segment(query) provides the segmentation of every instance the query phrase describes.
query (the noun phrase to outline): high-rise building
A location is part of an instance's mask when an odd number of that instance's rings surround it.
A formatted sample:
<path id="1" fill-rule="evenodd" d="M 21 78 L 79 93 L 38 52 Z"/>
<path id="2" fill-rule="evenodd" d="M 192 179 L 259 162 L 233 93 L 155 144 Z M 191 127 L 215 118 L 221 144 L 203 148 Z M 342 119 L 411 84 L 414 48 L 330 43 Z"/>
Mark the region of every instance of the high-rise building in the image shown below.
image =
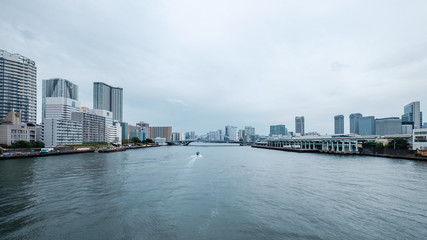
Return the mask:
<path id="1" fill-rule="evenodd" d="M 106 126 L 112 126 L 114 121 L 113 118 L 113 114 L 111 111 L 100 109 L 90 109 L 86 107 L 82 107 L 81 110 L 83 112 L 92 114 L 100 116 L 105 117 L 105 122 Z"/>
<path id="2" fill-rule="evenodd" d="M 122 123 L 123 119 L 123 89 L 118 87 L 113 87 L 102 82 L 94 82 L 93 95 L 93 109 L 102 109 L 113 112 L 113 120 L 116 120 Z"/>
<path id="3" fill-rule="evenodd" d="M 77 121 L 82 123 L 82 139 L 83 143 L 105 142 L 107 141 L 106 136 L 106 121 L 105 117 L 94 114 L 83 112 L 71 112 L 71 121 Z"/>
<path id="4" fill-rule="evenodd" d="M 404 113 L 402 116 L 402 123 L 408 125 L 408 123 L 413 123 L 414 130 L 415 129 L 422 128 L 422 112 L 420 112 L 420 102 L 418 101 L 407 104 L 407 105 L 404 106 Z"/>
<path id="5" fill-rule="evenodd" d="M 245 135 L 245 130 L 243 129 L 239 129 L 238 132 L 237 136 L 237 140 L 242 141 L 245 139 L 246 133 Z"/>
<path id="6" fill-rule="evenodd" d="M 167 142 L 168 141 L 171 141 L 172 137 L 172 128 L 171 126 L 168 126 L 164 127 L 150 127 L 149 129 L 150 134 L 150 138 L 165 138 Z"/>
<path id="7" fill-rule="evenodd" d="M 128 125 L 128 133 L 129 139 L 136 137 L 140 140 L 142 141 L 146 140 L 144 135 L 140 126 Z"/>
<path id="8" fill-rule="evenodd" d="M 236 141 L 237 139 L 237 127 L 232 126 L 228 125 L 229 126 L 225 126 L 225 140 Z"/>
<path id="9" fill-rule="evenodd" d="M 287 130 L 285 125 L 271 125 L 270 128 L 270 134 L 269 134 L 270 136 L 277 135 L 283 135 L 281 136 L 287 135 Z"/>
<path id="10" fill-rule="evenodd" d="M 143 122 L 145 121 L 141 121 L 138 123 L 136 123 L 136 127 L 137 126 L 141 127 L 141 129 L 143 136 L 142 140 L 147 140 L 145 139 L 150 138 L 150 132 L 149 123 Z"/>
<path id="11" fill-rule="evenodd" d="M 4 119 L 10 111 L 21 111 L 21 119 L 23 123 L 36 123 L 37 109 L 37 79 L 36 81 L 37 70 L 35 62 L 19 54 L 13 54 L 0 49 L 0 122 Z"/>
<path id="12" fill-rule="evenodd" d="M 304 116 L 299 116 L 295 117 L 295 132 L 296 134 L 300 134 L 302 137 L 304 134 L 305 125 L 304 120 Z"/>
<path id="13" fill-rule="evenodd" d="M 54 79 L 43 80 L 42 85 L 42 122 L 45 119 L 54 119 L 71 120 L 71 112 L 76 112 L 80 111 L 80 103 L 78 100 L 78 86 L 67 80 L 58 78 L 52 78 Z"/>
<path id="14" fill-rule="evenodd" d="M 112 125 L 110 125 L 106 126 L 106 138 L 108 143 L 121 144 L 122 142 L 122 132 L 121 123 L 116 120 L 115 122 L 114 120 Z"/>
<path id="15" fill-rule="evenodd" d="M 128 139 L 129 139 L 129 132 L 128 128 L 129 126 L 127 122 L 122 122 L 120 123 L 122 130 L 122 138 L 123 140 Z"/>
<path id="16" fill-rule="evenodd" d="M 335 116 L 334 117 L 334 134 L 344 134 L 344 115 L 337 115 Z"/>
<path id="17" fill-rule="evenodd" d="M 255 140 L 255 128 L 250 126 L 245 126 L 245 136 L 244 140 L 248 142 L 254 142 Z"/>
<path id="18" fill-rule="evenodd" d="M 376 135 L 384 136 L 385 135 L 401 134 L 402 132 L 402 126 L 401 119 L 397 117 L 390 117 L 388 118 L 382 118 L 376 119 Z"/>
<path id="19" fill-rule="evenodd" d="M 351 113 L 349 117 L 350 121 L 350 133 L 353 133 L 360 134 L 359 125 L 359 121 L 361 117 L 363 117 L 364 116 L 360 113 L 353 113 L 352 115 Z"/>
<path id="20" fill-rule="evenodd" d="M 362 135 L 375 135 L 376 133 L 376 126 L 375 117 L 373 116 L 365 116 L 367 117 L 363 117 L 359 118 L 359 134 Z"/>
<path id="21" fill-rule="evenodd" d="M 195 132 L 193 131 L 189 132 L 186 132 L 186 140 L 194 140 L 195 138 Z"/>
<path id="22" fill-rule="evenodd" d="M 218 131 L 209 131 L 207 134 L 207 140 L 210 141 L 220 141 L 220 132 Z"/>

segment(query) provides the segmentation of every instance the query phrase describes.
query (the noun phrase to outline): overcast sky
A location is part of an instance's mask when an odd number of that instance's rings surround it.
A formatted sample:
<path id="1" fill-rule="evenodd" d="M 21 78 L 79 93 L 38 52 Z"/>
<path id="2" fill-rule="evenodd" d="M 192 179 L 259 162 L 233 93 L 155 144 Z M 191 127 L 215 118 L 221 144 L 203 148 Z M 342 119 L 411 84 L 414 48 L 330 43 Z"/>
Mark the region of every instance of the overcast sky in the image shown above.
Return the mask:
<path id="1" fill-rule="evenodd" d="M 345 115 L 345 132 L 349 129 L 348 114 L 357 112 L 378 117 L 402 116 L 404 105 L 413 101 L 421 101 L 421 110 L 425 112 L 427 104 L 427 0 L 393 1 L 300 1 L 201 0 L 141 1 L 44 1 L 2 0 L 0 4 L 0 49 L 21 54 L 35 61 L 38 69 L 38 122 L 41 115 L 41 83 L 43 79 L 58 77 L 67 79 L 79 85 L 81 106 L 93 107 L 93 82 L 100 81 L 124 89 L 124 121 L 134 124 L 139 121 L 145 121 L 155 126 L 172 125 L 174 131 L 194 131 L 198 134 L 203 134 L 210 130 L 223 129 L 225 125 L 254 126 L 258 134 L 268 134 L 270 124 L 285 124 L 290 132 L 295 130 L 294 116 L 305 116 L 305 132 L 333 133 L 333 116 L 339 114 Z"/>

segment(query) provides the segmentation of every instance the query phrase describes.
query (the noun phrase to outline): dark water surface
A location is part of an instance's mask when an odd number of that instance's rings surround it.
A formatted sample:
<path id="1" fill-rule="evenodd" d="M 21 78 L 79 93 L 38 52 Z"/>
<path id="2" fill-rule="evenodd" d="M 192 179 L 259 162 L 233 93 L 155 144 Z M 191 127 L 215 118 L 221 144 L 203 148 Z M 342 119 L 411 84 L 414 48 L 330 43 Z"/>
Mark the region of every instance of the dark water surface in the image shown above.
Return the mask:
<path id="1" fill-rule="evenodd" d="M 172 146 L 104 154 L 94 153 L 27 159 L 0 161 L 0 239 L 427 239 L 427 162 L 368 157 L 323 155 L 317 154 L 293 153 L 236 146 Z M 200 151 L 202 156 L 195 156 L 195 151 Z"/>

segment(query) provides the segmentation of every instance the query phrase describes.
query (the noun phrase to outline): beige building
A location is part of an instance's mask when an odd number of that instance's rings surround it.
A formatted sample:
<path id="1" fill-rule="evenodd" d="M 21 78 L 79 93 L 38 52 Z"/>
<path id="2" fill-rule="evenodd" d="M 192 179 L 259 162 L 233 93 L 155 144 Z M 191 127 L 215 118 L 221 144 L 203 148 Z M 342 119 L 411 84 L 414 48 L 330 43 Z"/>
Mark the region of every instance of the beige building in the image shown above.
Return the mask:
<path id="1" fill-rule="evenodd" d="M 167 142 L 172 140 L 172 128 L 171 126 L 167 126 L 165 127 L 150 127 L 150 138 L 154 139 L 155 138 L 165 138 Z"/>
<path id="2" fill-rule="evenodd" d="M 28 141 L 36 141 L 36 126 L 32 123 L 21 123 L 21 112 L 17 112 L 15 113 L 12 109 L 6 116 L 3 121 L 0 125 L 0 144 L 10 145 L 15 142 L 19 140 Z"/>

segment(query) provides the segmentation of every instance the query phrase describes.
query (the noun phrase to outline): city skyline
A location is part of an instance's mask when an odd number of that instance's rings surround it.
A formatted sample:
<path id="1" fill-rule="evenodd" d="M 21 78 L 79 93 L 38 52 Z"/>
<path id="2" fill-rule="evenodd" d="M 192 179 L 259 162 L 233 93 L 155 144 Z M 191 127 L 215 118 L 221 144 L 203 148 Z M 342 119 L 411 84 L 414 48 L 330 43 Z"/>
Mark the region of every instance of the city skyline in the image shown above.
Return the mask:
<path id="1" fill-rule="evenodd" d="M 401 117 L 403 106 L 414 101 L 421 101 L 421 112 L 426 112 L 427 97 L 423 91 L 427 86 L 425 75 L 426 48 L 427 35 L 420 30 L 427 17 L 421 11 L 427 7 L 425 2 L 405 3 L 379 2 L 367 9 L 363 3 L 313 3 L 309 8 L 305 4 L 272 2 L 260 4 L 248 3 L 242 8 L 240 3 L 213 2 L 203 3 L 184 1 L 173 3 L 131 3 L 118 5 L 111 2 L 105 3 L 101 11 L 94 11 L 98 4 L 82 3 L 75 5 L 70 2 L 54 3 L 33 1 L 23 6 L 18 2 L 3 3 L 4 13 L 0 18 L 0 24 L 4 37 L 0 41 L 0 49 L 19 54 L 36 62 L 37 72 L 37 121 L 41 122 L 41 83 L 43 79 L 64 78 L 80 86 L 80 105 L 92 107 L 92 82 L 102 82 L 123 88 L 124 121 L 133 124 L 142 121 L 158 126 L 173 126 L 174 131 L 195 131 L 200 134 L 229 125 L 242 127 L 253 126 L 258 134 L 268 135 L 270 125 L 285 124 L 290 132 L 295 130 L 294 116 L 305 116 L 305 132 L 333 133 L 332 117 L 338 114 L 345 115 L 345 133 L 349 132 L 348 116 L 355 112 L 378 118 Z M 72 16 L 79 16 L 71 26 L 67 19 Z M 305 18 L 307 12 L 311 18 Z"/>

